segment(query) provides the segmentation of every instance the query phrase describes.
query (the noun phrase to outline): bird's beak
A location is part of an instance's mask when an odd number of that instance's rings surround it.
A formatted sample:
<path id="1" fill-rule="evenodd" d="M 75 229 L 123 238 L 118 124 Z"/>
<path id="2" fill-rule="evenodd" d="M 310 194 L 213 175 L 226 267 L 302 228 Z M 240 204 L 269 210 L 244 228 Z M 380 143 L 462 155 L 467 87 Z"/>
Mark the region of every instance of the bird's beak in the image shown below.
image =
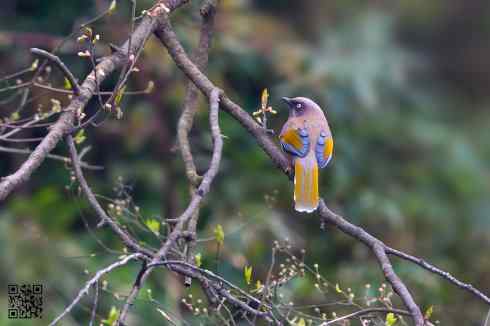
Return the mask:
<path id="1" fill-rule="evenodd" d="M 289 107 L 291 106 L 292 100 L 291 98 L 286 97 L 282 97 L 282 99 L 288 106 Z"/>

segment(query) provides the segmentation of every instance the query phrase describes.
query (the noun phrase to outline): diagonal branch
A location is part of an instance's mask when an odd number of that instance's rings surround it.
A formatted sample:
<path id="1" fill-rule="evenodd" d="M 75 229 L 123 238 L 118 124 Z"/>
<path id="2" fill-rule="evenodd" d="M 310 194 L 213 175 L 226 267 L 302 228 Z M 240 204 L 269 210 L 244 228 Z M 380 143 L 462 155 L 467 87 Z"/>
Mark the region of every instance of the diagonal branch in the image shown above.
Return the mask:
<path id="1" fill-rule="evenodd" d="M 141 22 L 130 37 L 131 41 L 127 40 L 121 48 L 121 51 L 117 51 L 110 56 L 104 58 L 86 78 L 80 86 L 80 95 L 74 97 L 49 132 L 16 172 L 1 179 L 0 184 L 0 202 L 6 199 L 9 194 L 17 187 L 29 180 L 33 172 L 40 166 L 47 156 L 56 146 L 63 137 L 72 130 L 75 119 L 78 113 L 81 113 L 88 102 L 98 91 L 97 86 L 101 84 L 110 73 L 123 66 L 127 59 L 125 54 L 129 52 L 134 53 L 144 46 L 147 39 L 154 31 L 158 25 L 157 18 L 161 15 L 167 14 L 167 11 L 151 11 L 142 18 Z M 168 0 L 164 1 L 160 0 L 158 4 L 163 4 L 169 13 L 188 2 L 188 0 Z"/>
<path id="2" fill-rule="evenodd" d="M 51 326 L 55 325 L 67 314 L 75 307 L 82 298 L 84 296 L 88 293 L 89 289 L 97 283 L 101 277 L 115 269 L 119 267 L 127 264 L 130 260 L 137 259 L 141 258 L 143 256 L 139 253 L 134 253 L 110 265 L 105 268 L 98 271 L 93 278 L 91 278 L 79 292 L 73 301 L 66 307 L 64 311 L 53 320 L 49 325 Z"/>
<path id="3" fill-rule="evenodd" d="M 162 259 L 166 257 L 170 249 L 176 244 L 178 239 L 181 235 L 184 227 L 199 206 L 203 198 L 209 191 L 212 183 L 218 172 L 221 160 L 223 146 L 223 142 L 219 124 L 219 101 L 221 92 L 218 88 L 214 88 L 211 92 L 209 100 L 210 106 L 209 120 L 213 141 L 213 153 L 208 171 L 206 172 L 200 185 L 195 193 L 186 209 L 178 219 L 176 226 L 168 236 L 164 244 L 153 257 L 150 265 L 157 263 Z M 141 286 L 147 279 L 154 267 L 146 267 L 138 276 L 136 281 L 122 309 L 116 324 L 119 325 L 124 322 L 128 312 L 139 292 Z"/>
<path id="4" fill-rule="evenodd" d="M 67 143 L 73 164 L 75 175 L 79 183 L 81 188 L 89 203 L 94 210 L 101 221 L 99 224 L 104 223 L 109 225 L 112 229 L 121 239 L 127 247 L 131 250 L 145 255 L 151 257 L 153 256 L 153 252 L 143 247 L 126 232 L 120 227 L 118 223 L 108 216 L 97 200 L 95 195 L 89 186 L 83 174 L 74 141 L 72 136 L 68 135 L 66 138 Z"/>
<path id="5" fill-rule="evenodd" d="M 191 196 L 195 191 L 201 179 L 197 172 L 189 141 L 189 133 L 193 126 L 194 118 L 198 108 L 199 91 L 190 80 L 187 84 L 182 113 L 178 121 L 177 136 L 178 146 L 180 150 L 185 167 L 186 174 L 190 184 L 190 188 Z M 198 45 L 193 54 L 193 59 L 199 69 L 204 70 L 207 65 L 214 26 L 216 7 L 216 0 L 208 0 L 201 9 L 201 13 L 202 21 Z M 199 206 L 193 213 L 188 223 L 187 230 L 190 236 L 186 238 L 187 242 L 185 250 L 186 258 L 188 262 L 193 262 L 194 258 L 196 231 L 199 215 Z M 191 286 L 191 278 L 186 278 L 185 282 L 186 286 Z"/>
<path id="6" fill-rule="evenodd" d="M 417 326 L 424 325 L 424 317 L 409 291 L 396 274 L 387 255 L 391 254 L 412 262 L 433 273 L 438 274 L 457 286 L 469 291 L 488 304 L 488 297 L 469 285 L 457 280 L 448 273 L 433 266 L 418 258 L 403 253 L 387 246 L 380 240 L 371 235 L 363 229 L 350 223 L 343 217 L 330 211 L 322 199 L 319 214 L 323 222 L 327 222 L 334 225 L 342 231 L 367 245 L 373 252 L 386 278 L 401 298 L 413 317 Z M 176 35 L 167 17 L 161 17 L 159 28 L 154 32 L 165 46 L 176 64 L 184 73 L 201 91 L 205 95 L 209 97 L 211 92 L 216 87 L 212 83 L 187 56 Z M 292 176 L 289 162 L 285 156 L 261 127 L 254 122 L 250 115 L 239 106 L 230 100 L 226 95 L 221 94 L 221 107 L 239 122 L 253 135 L 260 146 L 271 158 L 274 164 L 290 177 Z"/>
<path id="7" fill-rule="evenodd" d="M 62 72 L 66 78 L 70 83 L 72 88 L 75 95 L 80 95 L 80 87 L 75 77 L 67 67 L 61 60 L 59 57 L 47 51 L 41 49 L 35 48 L 31 48 L 31 53 L 41 57 L 50 61 L 58 67 Z"/>

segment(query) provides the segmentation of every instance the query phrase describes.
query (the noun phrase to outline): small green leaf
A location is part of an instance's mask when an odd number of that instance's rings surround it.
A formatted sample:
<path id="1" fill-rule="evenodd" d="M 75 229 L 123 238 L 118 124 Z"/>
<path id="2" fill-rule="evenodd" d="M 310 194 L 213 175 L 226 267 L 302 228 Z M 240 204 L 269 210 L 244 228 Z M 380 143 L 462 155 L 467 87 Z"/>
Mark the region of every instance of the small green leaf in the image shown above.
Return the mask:
<path id="1" fill-rule="evenodd" d="M 110 6 L 108 10 L 108 14 L 111 14 L 116 10 L 117 6 L 117 0 L 113 0 L 110 5 Z"/>
<path id="2" fill-rule="evenodd" d="M 338 293 L 342 293 L 343 292 L 338 283 L 337 283 L 335 287 L 336 292 Z"/>
<path id="3" fill-rule="evenodd" d="M 31 65 L 30 69 L 31 71 L 35 71 L 38 67 L 39 61 L 37 58 Z"/>
<path id="4" fill-rule="evenodd" d="M 120 103 L 123 97 L 126 87 L 127 86 L 122 86 L 117 92 L 114 103 L 115 103 L 115 106 L 119 106 Z"/>
<path id="5" fill-rule="evenodd" d="M 298 322 L 297 321 L 296 326 L 306 326 L 306 322 L 305 322 L 304 318 L 300 318 Z"/>
<path id="6" fill-rule="evenodd" d="M 146 226 L 156 235 L 160 235 L 159 230 L 160 232 L 160 223 L 158 220 L 154 219 L 147 219 L 145 222 Z"/>
<path id="7" fill-rule="evenodd" d="M 71 82 L 65 77 L 64 80 L 64 89 L 69 90 L 73 89 L 72 88 Z"/>
<path id="8" fill-rule="evenodd" d="M 397 321 L 397 319 L 393 313 L 388 313 L 386 316 L 385 326 L 393 326 Z"/>
<path id="9" fill-rule="evenodd" d="M 102 320 L 102 323 L 106 325 L 111 326 L 115 325 L 119 316 L 119 310 L 114 306 L 112 306 L 112 307 L 107 318 L 107 319 Z"/>
<path id="10" fill-rule="evenodd" d="M 433 313 L 433 307 L 432 305 L 426 310 L 425 315 L 425 319 L 428 320 L 430 319 Z"/>
<path id="11" fill-rule="evenodd" d="M 13 112 L 10 116 L 10 120 L 12 121 L 16 121 L 19 120 L 20 116 L 19 112 L 17 111 Z"/>
<path id="12" fill-rule="evenodd" d="M 215 227 L 214 232 L 215 238 L 218 244 L 221 246 L 224 244 L 224 232 L 223 227 L 219 224 Z"/>
<path id="13" fill-rule="evenodd" d="M 85 134 L 84 129 L 82 129 L 78 131 L 74 138 L 74 140 L 76 144 L 80 144 L 84 142 L 86 139 L 86 138 Z"/>
<path id="14" fill-rule="evenodd" d="M 244 269 L 244 277 L 247 284 L 248 285 L 252 284 L 251 283 L 253 267 L 251 266 L 245 266 Z"/>
<path id="15" fill-rule="evenodd" d="M 263 110 L 265 110 L 267 106 L 268 100 L 269 95 L 268 90 L 269 89 L 265 88 L 262 93 L 261 98 L 261 106 Z"/>
<path id="16" fill-rule="evenodd" d="M 199 267 L 202 265 L 202 257 L 201 253 L 197 253 L 194 258 L 195 260 L 195 264 L 198 268 Z"/>

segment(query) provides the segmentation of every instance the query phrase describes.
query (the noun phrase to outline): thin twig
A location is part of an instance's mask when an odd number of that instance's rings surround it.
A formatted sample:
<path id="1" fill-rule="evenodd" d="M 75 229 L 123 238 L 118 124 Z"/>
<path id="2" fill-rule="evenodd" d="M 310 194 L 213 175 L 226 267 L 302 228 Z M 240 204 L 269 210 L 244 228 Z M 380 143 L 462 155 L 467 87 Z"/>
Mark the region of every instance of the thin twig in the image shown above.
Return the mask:
<path id="1" fill-rule="evenodd" d="M 67 67 L 61 60 L 59 57 L 47 51 L 41 49 L 35 48 L 31 48 L 30 51 L 34 54 L 50 61 L 58 67 L 62 72 L 66 78 L 69 82 L 73 90 L 75 95 L 80 95 L 80 87 L 75 77 Z"/>
<path id="2" fill-rule="evenodd" d="M 150 265 L 157 262 L 166 257 L 170 249 L 173 247 L 180 236 L 184 226 L 189 220 L 194 212 L 197 208 L 205 195 L 209 192 L 211 184 L 218 172 L 222 154 L 223 142 L 219 125 L 218 113 L 219 111 L 219 97 L 221 90 L 215 87 L 210 97 L 210 111 L 209 115 L 210 125 L 214 145 L 213 149 L 213 153 L 209 168 L 204 177 L 200 185 L 186 209 L 178 219 L 178 223 L 169 235 L 163 245 L 154 256 Z M 131 306 L 136 298 L 138 291 L 132 291 L 126 301 L 125 306 Z M 140 278 L 138 275 L 139 282 L 144 283 L 152 271 L 152 267 L 148 267 Z M 125 310 L 120 313 L 117 325 L 123 324 L 129 310 Z"/>
<path id="3" fill-rule="evenodd" d="M 6 152 L 15 154 L 28 155 L 32 153 L 32 151 L 28 149 L 9 148 L 9 147 L 0 146 L 0 151 L 2 152 Z M 69 164 L 71 164 L 71 160 L 70 158 L 59 155 L 53 154 L 47 154 L 46 158 L 52 159 L 58 161 Z M 84 162 L 80 162 L 80 167 L 84 169 L 91 170 L 103 170 L 104 168 L 103 166 L 93 165 Z"/>
<path id="4" fill-rule="evenodd" d="M 160 20 L 160 26 L 155 32 L 167 49 L 176 64 L 187 76 L 205 95 L 209 97 L 214 87 L 212 83 L 187 56 L 174 31 L 168 18 L 164 16 Z M 367 235 L 376 241 L 368 243 L 366 241 L 368 237 L 363 239 L 359 238 L 357 233 L 353 232 L 349 233 L 345 231 L 350 229 L 351 226 L 357 228 L 344 220 L 350 226 L 343 231 L 366 243 L 376 256 L 386 278 L 394 288 L 412 314 L 416 325 L 419 326 L 424 326 L 424 319 L 419 307 L 415 303 L 412 296 L 404 284 L 398 277 L 394 271 L 388 258 L 382 246 L 382 242 L 364 231 L 363 235 Z M 262 128 L 254 122 L 252 118 L 237 105 L 229 100 L 224 94 L 221 96 L 222 107 L 245 126 L 248 131 L 255 137 L 259 144 L 269 155 L 275 164 L 279 166 L 284 172 L 290 175 L 290 164 L 288 159 L 281 153 Z M 327 218 L 330 216 L 323 213 L 322 218 Z M 324 209 L 326 207 L 322 200 Z"/>
<path id="5" fill-rule="evenodd" d="M 329 321 L 320 324 L 319 326 L 325 326 L 332 325 L 339 322 L 347 319 L 351 319 L 368 314 L 373 313 L 386 313 L 384 314 L 393 313 L 399 315 L 411 316 L 410 312 L 403 310 L 398 309 L 378 308 L 366 308 L 368 309 L 363 309 L 347 315 L 339 317 Z"/>
<path id="6" fill-rule="evenodd" d="M 43 140 L 36 148 L 18 170 L 2 179 L 0 183 L 0 203 L 17 187 L 28 180 L 32 174 L 42 163 L 46 157 L 66 134 L 72 131 L 73 123 L 78 112 L 82 111 L 89 101 L 97 91 L 96 86 L 102 82 L 109 74 L 123 65 L 125 61 L 123 55 L 117 51 L 110 56 L 106 57 L 98 64 L 96 68 L 98 72 L 98 81 L 95 80 L 95 73 L 92 71 L 80 86 L 80 95 L 73 98 L 67 107 L 65 112 L 61 114 L 58 120 L 53 126 Z M 158 25 L 157 20 L 158 16 L 152 15 L 145 15 L 132 35 L 132 47 L 131 52 L 136 51 L 144 46 L 149 36 L 154 32 Z M 189 1 L 187 0 L 173 0 L 168 2 L 166 8 L 171 12 Z M 129 46 L 128 41 L 121 48 L 126 52 Z M 32 83 L 28 83 L 25 85 L 16 87 L 26 87 Z M 162 12 L 161 15 L 166 15 L 166 12 Z"/>
<path id="7" fill-rule="evenodd" d="M 97 280 L 93 286 L 95 292 L 94 296 L 94 300 L 90 319 L 89 326 L 93 326 L 94 320 L 95 322 L 97 307 L 98 303 L 99 289 L 98 282 Z"/>
<path id="8" fill-rule="evenodd" d="M 118 223 L 108 216 L 97 200 L 94 194 L 86 181 L 79 163 L 79 159 L 73 138 L 71 135 L 66 136 L 66 140 L 71 157 L 75 175 L 85 196 L 101 221 L 109 225 L 112 229 L 121 239 L 130 250 L 143 254 L 149 257 L 153 257 L 153 252 L 143 247 L 126 232 L 120 227 Z"/>
<path id="9" fill-rule="evenodd" d="M 49 325 L 52 326 L 59 322 L 64 316 L 70 312 L 77 303 L 81 300 L 83 296 L 87 294 L 90 288 L 91 287 L 98 282 L 101 277 L 110 272 L 116 268 L 127 264 L 130 260 L 135 259 L 142 257 L 142 254 L 138 253 L 134 253 L 110 265 L 105 268 L 98 271 L 93 278 L 91 278 L 79 292 L 73 301 L 66 307 L 64 311 L 53 320 Z"/>

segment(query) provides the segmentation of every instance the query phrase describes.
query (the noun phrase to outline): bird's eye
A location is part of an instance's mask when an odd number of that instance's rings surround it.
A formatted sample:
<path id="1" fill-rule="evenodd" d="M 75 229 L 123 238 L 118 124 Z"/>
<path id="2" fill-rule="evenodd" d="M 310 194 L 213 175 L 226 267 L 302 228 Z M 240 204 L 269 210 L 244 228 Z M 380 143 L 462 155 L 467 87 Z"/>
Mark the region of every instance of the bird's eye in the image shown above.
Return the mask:
<path id="1" fill-rule="evenodd" d="M 301 103 L 297 103 L 296 106 L 297 109 L 301 109 L 302 108 L 302 104 Z"/>

